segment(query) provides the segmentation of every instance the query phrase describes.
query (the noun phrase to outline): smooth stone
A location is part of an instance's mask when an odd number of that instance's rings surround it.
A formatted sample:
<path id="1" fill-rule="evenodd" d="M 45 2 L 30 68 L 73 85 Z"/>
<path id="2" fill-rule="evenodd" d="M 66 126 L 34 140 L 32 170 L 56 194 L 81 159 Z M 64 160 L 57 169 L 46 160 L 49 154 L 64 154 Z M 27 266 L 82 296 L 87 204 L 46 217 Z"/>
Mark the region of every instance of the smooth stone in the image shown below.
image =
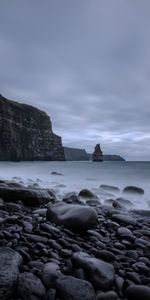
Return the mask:
<path id="1" fill-rule="evenodd" d="M 5 203 L 5 209 L 10 212 L 21 212 L 22 208 L 21 209 L 21 205 L 14 203 L 12 203 L 8 202 L 10 203 Z"/>
<path id="2" fill-rule="evenodd" d="M 119 223 L 123 223 L 127 225 L 131 225 L 135 226 L 137 223 L 137 221 L 135 219 L 128 215 L 124 214 L 119 214 L 119 213 L 117 214 L 113 214 L 111 217 L 113 220 Z"/>
<path id="3" fill-rule="evenodd" d="M 46 216 L 47 208 L 43 208 L 35 210 L 31 213 L 39 215 L 40 216 L 44 216 L 45 217 Z"/>
<path id="4" fill-rule="evenodd" d="M 57 265 L 57 264 L 53 262 L 48 262 L 50 263 L 46 263 L 43 268 L 41 275 L 42 280 L 45 286 L 50 288 L 54 286 L 55 281 L 61 276 L 61 273 L 59 265 Z"/>
<path id="5" fill-rule="evenodd" d="M 128 300 L 150 300 L 150 287 L 142 285 L 132 285 L 128 287 L 125 291 L 125 296 L 126 296 Z"/>
<path id="6" fill-rule="evenodd" d="M 68 192 L 70 193 L 66 193 L 63 198 L 64 203 L 66 201 L 67 203 L 68 200 L 72 202 L 73 203 L 78 203 L 80 200 L 79 196 L 74 192 Z"/>
<path id="7" fill-rule="evenodd" d="M 32 273 L 28 272 L 24 272 L 24 273 L 19 274 L 18 278 L 17 291 L 18 295 L 24 300 L 31 300 L 35 299 L 39 300 L 45 295 L 46 291 L 44 286 L 39 278 L 37 277 Z"/>
<path id="8" fill-rule="evenodd" d="M 56 282 L 56 289 L 58 293 L 60 300 L 96 300 L 96 298 L 93 287 L 92 286 L 88 281 L 80 279 L 70 276 L 63 276 L 63 277 L 58 279 Z"/>
<path id="9" fill-rule="evenodd" d="M 57 225 L 63 225 L 67 228 L 74 231 L 85 231 L 94 227 L 98 221 L 98 217 L 96 212 L 93 208 L 74 204 L 68 204 L 61 202 L 60 202 L 53 205 L 49 205 L 48 207 L 47 214 L 47 219 L 49 220 Z"/>
<path id="10" fill-rule="evenodd" d="M 128 208 L 133 206 L 133 203 L 129 200 L 122 197 L 118 197 L 120 198 L 117 198 L 114 200 L 118 202 L 116 203 L 120 203 L 119 204 L 124 206 Z"/>
<path id="11" fill-rule="evenodd" d="M 37 206 L 41 204 L 45 204 L 49 202 L 51 198 L 46 190 L 38 189 L 40 190 L 35 189 L 19 188 L 7 187 L 9 188 L 4 187 L 0 187 L 0 197 L 2 197 L 5 201 L 9 201 L 16 202 L 21 201 L 27 206 Z"/>
<path id="12" fill-rule="evenodd" d="M 128 186 L 124 188 L 123 191 L 125 193 L 132 193 L 142 195 L 144 194 L 144 189 L 143 189 L 139 187 L 133 186 Z"/>
<path id="13" fill-rule="evenodd" d="M 16 286 L 17 281 L 17 277 L 19 273 L 19 269 L 18 269 L 21 265 L 23 260 L 22 259 L 21 255 L 17 252 L 9 248 L 5 247 L 0 247 L 0 299 L 2 300 L 6 300 L 11 299 L 12 296 Z"/>
<path id="14" fill-rule="evenodd" d="M 86 198 L 90 198 L 97 199 L 98 198 L 97 195 L 90 191 L 91 190 L 86 189 L 82 189 L 79 193 L 79 196 Z"/>
<path id="15" fill-rule="evenodd" d="M 146 217 L 150 218 L 150 210 L 143 210 L 139 209 L 135 209 L 130 211 L 132 212 L 130 213 L 133 213 L 137 215 L 142 217 Z"/>
<path id="16" fill-rule="evenodd" d="M 84 252 L 77 252 L 73 254 L 73 262 L 80 267 L 82 267 L 85 271 L 89 279 L 89 281 L 91 281 L 95 288 L 101 289 L 104 291 L 106 291 L 110 289 L 111 288 L 114 281 L 115 271 L 113 265 L 110 264 L 99 259 L 92 257 L 86 253 Z"/>
<path id="17" fill-rule="evenodd" d="M 104 184 L 100 185 L 100 187 L 101 188 L 106 191 L 117 192 L 119 192 L 120 191 L 118 187 Z"/>
<path id="18" fill-rule="evenodd" d="M 59 172 L 53 171 L 52 170 L 51 175 L 55 175 L 62 176 L 63 174 Z"/>
<path id="19" fill-rule="evenodd" d="M 144 251 L 144 255 L 150 259 L 150 243 L 147 243 L 149 244 L 145 247 L 143 251 Z"/>
<path id="20" fill-rule="evenodd" d="M 107 292 L 103 293 L 105 292 L 99 292 L 97 295 L 97 300 L 117 300 L 118 299 L 118 295 L 113 291 L 109 291 Z"/>
<path id="21" fill-rule="evenodd" d="M 126 239 L 132 242 L 134 242 L 135 238 L 131 230 L 125 227 L 121 227 L 119 228 L 118 228 L 117 232 L 118 236 L 122 239 Z"/>

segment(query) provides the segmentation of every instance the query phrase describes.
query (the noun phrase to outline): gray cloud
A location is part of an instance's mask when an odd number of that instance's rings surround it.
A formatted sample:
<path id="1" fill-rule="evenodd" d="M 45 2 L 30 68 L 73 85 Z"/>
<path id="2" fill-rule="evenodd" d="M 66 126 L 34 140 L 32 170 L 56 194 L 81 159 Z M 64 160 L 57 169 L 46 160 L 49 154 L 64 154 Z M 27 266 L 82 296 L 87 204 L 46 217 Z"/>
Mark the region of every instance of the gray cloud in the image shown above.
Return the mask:
<path id="1" fill-rule="evenodd" d="M 5 0 L 0 2 L 0 71 L 1 93 L 10 98 L 34 105 L 44 110 L 51 116 L 54 131 L 62 136 L 64 145 L 79 147 L 84 147 L 91 152 L 95 144 L 100 142 L 105 153 L 118 153 L 129 159 L 150 159 L 150 107 L 149 103 L 150 91 L 150 62 L 149 58 L 150 48 L 150 37 L 149 33 L 150 23 L 150 0 L 100 0 L 90 1 L 84 0 L 80 1 L 68 0 L 46 0 L 42 2 L 38 0 L 15 0 L 11 1 Z"/>

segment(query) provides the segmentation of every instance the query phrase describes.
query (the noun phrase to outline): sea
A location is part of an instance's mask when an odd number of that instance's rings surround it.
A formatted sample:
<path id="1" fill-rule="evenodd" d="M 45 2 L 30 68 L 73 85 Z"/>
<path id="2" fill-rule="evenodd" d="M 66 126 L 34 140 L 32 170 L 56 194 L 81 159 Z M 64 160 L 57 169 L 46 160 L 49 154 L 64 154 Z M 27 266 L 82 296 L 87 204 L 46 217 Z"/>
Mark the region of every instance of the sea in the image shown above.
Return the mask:
<path id="1" fill-rule="evenodd" d="M 18 182 L 22 182 L 25 186 L 31 186 L 31 184 L 36 183 L 43 188 L 52 188 L 57 195 L 58 199 L 62 199 L 65 193 L 70 192 L 74 192 L 78 193 L 82 188 L 87 188 L 94 192 L 103 204 L 106 199 L 114 199 L 120 197 L 125 197 L 133 202 L 135 208 L 144 209 L 150 209 L 150 162 L 106 162 L 76 161 L 72 162 L 68 161 L 64 162 L 54 162 L 0 162 L 0 179 L 14 180 Z M 122 192 L 124 187 L 129 185 L 141 187 L 144 189 L 144 196 L 134 195 L 124 195 Z M 121 192 L 114 193 L 103 191 L 99 186 L 103 184 L 118 186 Z"/>

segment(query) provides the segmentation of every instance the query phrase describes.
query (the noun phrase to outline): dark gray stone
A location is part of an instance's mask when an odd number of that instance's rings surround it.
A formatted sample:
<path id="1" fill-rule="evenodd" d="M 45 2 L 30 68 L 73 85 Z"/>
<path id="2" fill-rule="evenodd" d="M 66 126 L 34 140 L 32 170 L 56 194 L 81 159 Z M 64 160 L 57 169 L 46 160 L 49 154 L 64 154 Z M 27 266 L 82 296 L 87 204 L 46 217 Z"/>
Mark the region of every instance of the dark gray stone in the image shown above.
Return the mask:
<path id="1" fill-rule="evenodd" d="M 63 225 L 67 228 L 74 231 L 85 231 L 92 228 L 96 224 L 98 219 L 97 214 L 95 210 L 89 207 L 73 204 L 68 204 L 61 202 L 60 202 L 53 205 L 49 205 L 48 207 L 47 214 L 47 219 L 54 223 L 58 225 Z"/>
<path id="2" fill-rule="evenodd" d="M 118 187 L 104 184 L 100 185 L 100 187 L 101 188 L 106 191 L 113 192 L 119 192 L 120 191 Z"/>
<path id="3" fill-rule="evenodd" d="M 0 299 L 2 300 L 6 300 L 11 299 L 12 296 L 16 286 L 17 281 L 17 277 L 19 273 L 19 268 L 22 262 L 22 258 L 20 254 L 17 252 L 9 248 L 5 247 L 0 247 Z"/>
<path id="4" fill-rule="evenodd" d="M 140 188 L 141 187 L 132 186 L 128 186 L 124 188 L 123 191 L 125 193 L 131 193 L 143 195 L 144 193 L 144 189 Z"/>
<path id="5" fill-rule="evenodd" d="M 62 300 L 96 300 L 96 298 L 92 285 L 87 281 L 80 279 L 75 278 L 71 276 L 63 276 L 63 277 L 58 279 L 56 282 L 56 289 L 59 295 L 59 298 Z"/>
<path id="6" fill-rule="evenodd" d="M 46 263 L 43 268 L 41 275 L 42 280 L 45 286 L 50 288 L 53 287 L 55 283 L 59 276 L 60 277 L 62 275 L 60 269 L 59 265 L 57 265 L 57 264 L 53 262 L 48 262 L 50 263 Z"/>
<path id="7" fill-rule="evenodd" d="M 24 300 L 41 300 L 41 296 L 42 298 L 46 293 L 46 292 L 45 288 L 40 279 L 33 274 L 29 272 L 25 272 L 20 274 L 19 274 L 18 278 L 17 291 L 18 295 Z"/>
<path id="8" fill-rule="evenodd" d="M 137 223 L 137 222 L 134 218 L 130 216 L 125 214 L 120 214 L 120 213 L 118 214 L 113 214 L 111 218 L 115 221 L 122 224 L 122 223 L 127 225 L 131 225 L 135 226 Z"/>
<path id="9" fill-rule="evenodd" d="M 142 285 L 132 285 L 128 287 L 125 292 L 125 296 L 126 296 L 128 300 L 150 300 L 150 287 L 149 287 Z"/>
<path id="10" fill-rule="evenodd" d="M 50 200 L 51 199 L 47 191 L 42 189 L 38 190 L 36 189 L 20 188 L 0 187 L 0 197 L 1 197 L 6 201 L 8 201 L 17 202 L 21 200 L 26 206 L 37 206 L 41 204 L 48 203 Z"/>
<path id="11" fill-rule="evenodd" d="M 86 189 L 82 189 L 79 193 L 79 196 L 86 198 L 90 198 L 97 199 L 98 198 L 97 195 L 90 191 L 91 190 Z"/>
<path id="12" fill-rule="evenodd" d="M 73 254 L 73 262 L 80 267 L 82 267 L 85 271 L 87 275 L 89 280 L 97 289 L 101 289 L 104 291 L 106 291 L 110 289 L 111 288 L 114 281 L 115 271 L 113 265 L 112 265 L 109 263 L 107 263 L 102 260 L 92 257 L 86 253 L 84 252 L 77 252 Z"/>

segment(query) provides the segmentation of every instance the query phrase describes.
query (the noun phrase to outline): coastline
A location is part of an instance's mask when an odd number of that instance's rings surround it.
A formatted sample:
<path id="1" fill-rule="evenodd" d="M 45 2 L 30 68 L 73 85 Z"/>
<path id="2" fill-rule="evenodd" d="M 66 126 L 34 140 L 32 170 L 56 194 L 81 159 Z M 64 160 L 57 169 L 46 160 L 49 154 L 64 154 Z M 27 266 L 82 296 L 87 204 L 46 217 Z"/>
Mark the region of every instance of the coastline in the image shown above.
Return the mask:
<path id="1" fill-rule="evenodd" d="M 135 299 L 149 299 L 150 293 L 150 220 L 150 210 L 144 211 L 135 211 L 127 196 L 110 201 L 106 200 L 103 205 L 97 195 L 86 189 L 77 194 L 73 192 L 64 196 L 62 201 L 57 201 L 57 196 L 52 189 L 42 189 L 33 181 L 29 188 L 15 181 L 0 180 L 0 187 L 0 238 L 0 250 L 1 256 L 0 267 L 0 277 L 4 279 L 0 284 L 0 296 L 1 300 L 10 299 L 45 299 L 75 300 L 82 299 L 90 300 L 115 299 Z M 113 193 L 117 191 L 117 187 L 104 186 L 105 192 Z M 137 196 L 141 197 L 142 189 L 133 190 Z"/>

